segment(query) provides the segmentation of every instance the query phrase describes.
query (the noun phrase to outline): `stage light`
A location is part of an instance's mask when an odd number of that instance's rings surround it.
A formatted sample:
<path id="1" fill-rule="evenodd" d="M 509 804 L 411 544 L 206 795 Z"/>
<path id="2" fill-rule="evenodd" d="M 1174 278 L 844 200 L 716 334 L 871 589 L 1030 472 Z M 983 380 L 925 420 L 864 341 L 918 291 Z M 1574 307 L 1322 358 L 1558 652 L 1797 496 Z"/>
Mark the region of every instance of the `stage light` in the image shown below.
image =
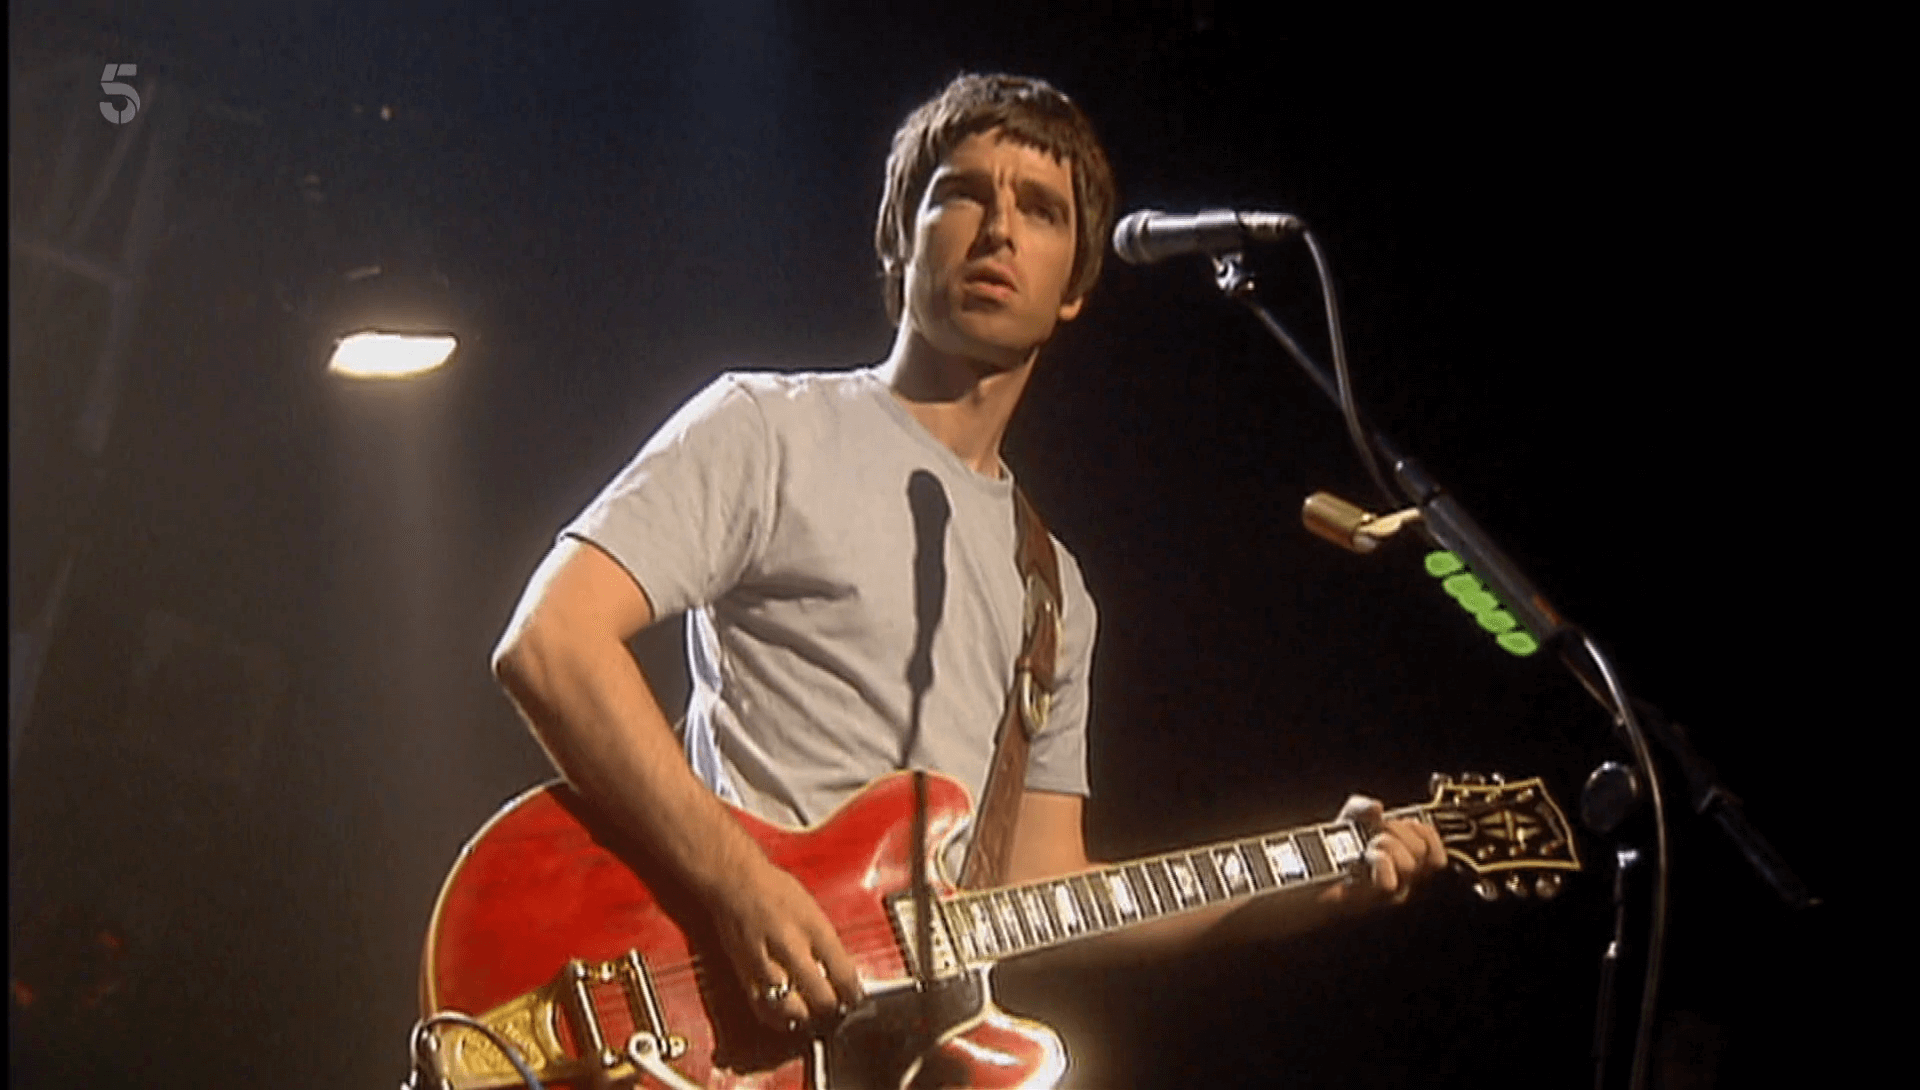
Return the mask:
<path id="1" fill-rule="evenodd" d="M 413 377 L 444 365 L 458 346 L 457 338 L 448 334 L 425 334 L 395 333 L 367 330 L 342 337 L 336 344 L 327 368 L 332 372 L 354 378 L 391 379 Z"/>

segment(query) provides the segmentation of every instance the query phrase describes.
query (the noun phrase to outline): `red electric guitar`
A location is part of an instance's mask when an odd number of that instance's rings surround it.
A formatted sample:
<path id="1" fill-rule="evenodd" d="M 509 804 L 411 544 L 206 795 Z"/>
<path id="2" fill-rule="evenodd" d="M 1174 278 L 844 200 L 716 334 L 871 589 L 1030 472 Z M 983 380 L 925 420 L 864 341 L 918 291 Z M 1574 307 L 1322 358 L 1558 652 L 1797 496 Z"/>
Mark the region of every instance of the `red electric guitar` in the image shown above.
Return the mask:
<path id="1" fill-rule="evenodd" d="M 828 1034 L 779 1033 L 759 1022 L 697 904 L 636 846 L 621 840 L 564 784 L 538 787 L 508 804 L 465 847 L 444 884 L 426 937 L 421 984 L 425 1012 L 465 1011 L 514 1047 L 529 1070 L 548 1085 L 742 1088 L 899 1087 L 923 1073 L 940 1086 L 1053 1087 L 1067 1069 L 1065 1048 L 1051 1029 L 996 1009 L 988 993 L 988 971 L 996 961 L 1212 904 L 1341 880 L 1363 856 L 1365 834 L 1351 822 L 1335 821 L 1107 866 L 1069 877 L 992 890 L 962 891 L 931 875 L 930 922 L 919 928 L 911 886 L 914 795 L 911 775 L 898 772 L 876 781 L 815 828 L 795 831 L 736 814 L 774 862 L 801 878 L 833 921 L 869 989 L 869 998 Z M 1458 865 L 1479 875 L 1478 891 L 1552 894 L 1562 872 L 1580 869 L 1567 820 L 1539 782 L 1456 782 L 1437 778 L 1433 801 L 1389 814 L 1430 821 Z M 442 1019 L 422 1042 L 441 1084 L 461 1090 L 522 1085 L 522 1077 L 502 1050 L 478 1030 Z M 967 792 L 956 781 L 928 775 L 927 856 L 935 859 L 970 818 Z M 933 964 L 920 971 L 923 943 Z"/>

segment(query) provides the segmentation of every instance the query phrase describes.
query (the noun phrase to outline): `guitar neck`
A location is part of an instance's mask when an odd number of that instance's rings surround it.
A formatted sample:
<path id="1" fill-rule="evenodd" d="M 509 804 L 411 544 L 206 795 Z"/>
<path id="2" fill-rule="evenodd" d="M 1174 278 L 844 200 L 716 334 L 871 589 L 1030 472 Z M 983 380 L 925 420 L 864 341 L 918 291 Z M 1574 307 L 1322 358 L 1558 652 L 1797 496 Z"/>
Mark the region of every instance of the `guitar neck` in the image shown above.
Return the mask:
<path id="1" fill-rule="evenodd" d="M 1059 878 L 988 890 L 963 892 L 944 899 L 939 906 L 952 945 L 936 940 L 935 967 L 949 968 L 956 953 L 960 966 L 970 968 L 1220 904 L 1231 903 L 1282 890 L 1313 887 L 1342 879 L 1363 854 L 1367 836 L 1354 821 L 1335 821 L 1157 855 Z M 1387 816 L 1431 821 L 1428 804 L 1393 810 Z"/>

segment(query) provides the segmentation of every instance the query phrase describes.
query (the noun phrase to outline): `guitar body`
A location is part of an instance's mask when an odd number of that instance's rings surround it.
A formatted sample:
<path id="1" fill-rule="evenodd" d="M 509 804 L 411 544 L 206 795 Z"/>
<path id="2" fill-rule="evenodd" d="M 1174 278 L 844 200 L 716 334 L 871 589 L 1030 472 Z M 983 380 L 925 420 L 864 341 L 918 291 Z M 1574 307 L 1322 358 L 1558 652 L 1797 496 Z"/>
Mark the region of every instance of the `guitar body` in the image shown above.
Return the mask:
<path id="1" fill-rule="evenodd" d="M 786 1088 L 845 1084 L 845 1074 L 816 1070 L 832 1050 L 802 1034 L 782 1034 L 759 1023 L 699 905 L 644 852 L 597 820 L 570 787 L 550 783 L 509 803 L 465 847 L 443 886 L 424 947 L 421 984 L 423 1010 L 482 1014 L 518 1003 L 515 1014 L 485 1019 L 515 1044 L 549 1085 L 589 1087 L 593 1034 L 599 1034 L 611 1068 L 636 1031 L 656 1030 L 674 1042 L 667 1066 L 693 1086 Z M 785 830 L 736 810 L 737 819 L 775 864 L 795 875 L 812 893 L 837 928 L 871 994 L 919 1013 L 899 934 L 885 899 L 910 887 L 913 782 L 901 772 L 877 780 L 816 828 Z M 982 973 L 968 977 L 975 999 L 928 1032 L 923 1044 L 939 1044 L 921 1065 L 917 1047 L 900 1055 L 898 1064 L 870 1059 L 885 1048 L 837 1043 L 860 1051 L 874 1085 L 898 1086 L 923 1066 L 943 1084 L 985 1087 L 1053 1087 L 1065 1071 L 1065 1050 L 1052 1030 L 994 1009 Z M 962 830 L 969 817 L 967 793 L 955 780 L 928 775 L 928 859 Z M 450 1073 L 456 1087 L 520 1085 L 510 1067 L 502 1075 L 498 1052 L 471 1035 L 464 1043 L 471 1056 Z M 605 968 L 576 986 L 586 1001 L 569 1008 L 557 979 L 574 959 Z M 612 978 L 615 964 L 636 967 L 644 983 Z M 628 1066 L 643 1087 L 671 1083 Z M 585 1029 L 578 1011 L 591 1006 L 597 1026 Z M 951 889 L 936 877 L 936 896 Z"/>

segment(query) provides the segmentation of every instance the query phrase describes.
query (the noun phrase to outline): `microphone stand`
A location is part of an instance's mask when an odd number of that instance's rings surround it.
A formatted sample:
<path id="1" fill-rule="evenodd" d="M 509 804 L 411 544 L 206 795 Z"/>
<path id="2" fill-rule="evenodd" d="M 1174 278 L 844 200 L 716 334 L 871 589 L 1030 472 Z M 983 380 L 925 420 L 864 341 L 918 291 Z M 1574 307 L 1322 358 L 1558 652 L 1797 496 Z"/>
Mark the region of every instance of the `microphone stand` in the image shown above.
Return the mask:
<path id="1" fill-rule="evenodd" d="M 1683 730 L 1654 708 L 1625 694 L 1608 659 L 1585 633 L 1563 619 L 1520 568 L 1418 462 L 1363 422 L 1350 391 L 1333 283 L 1312 232 L 1300 231 L 1312 254 L 1321 282 L 1336 366 L 1333 374 L 1307 354 L 1254 294 L 1255 284 L 1240 251 L 1212 254 L 1216 285 L 1226 297 L 1245 306 L 1344 414 L 1358 454 L 1386 500 L 1397 507 L 1401 496 L 1419 510 L 1421 531 L 1432 543 L 1459 556 L 1543 647 L 1553 648 L 1575 678 L 1612 718 L 1617 736 L 1629 747 L 1645 784 L 1655 833 L 1655 866 L 1640 1014 L 1629 1085 L 1634 1090 L 1645 1087 L 1663 955 L 1669 880 L 1669 857 L 1664 799 L 1644 724 L 1680 768 L 1695 812 L 1718 825 L 1757 873 L 1794 910 L 1819 904 L 1767 839 L 1747 821 L 1737 797 L 1719 783 L 1715 771 L 1689 743 Z M 1612 970 L 1621 939 L 1617 934 L 1602 963 L 1601 1026 L 1611 1005 Z M 1603 1077 L 1604 1055 L 1596 1055 L 1596 1078 Z M 1623 862 L 1632 857 L 1616 844 L 1616 857 Z M 1392 470 L 1392 485 L 1380 469 L 1382 461 Z"/>

